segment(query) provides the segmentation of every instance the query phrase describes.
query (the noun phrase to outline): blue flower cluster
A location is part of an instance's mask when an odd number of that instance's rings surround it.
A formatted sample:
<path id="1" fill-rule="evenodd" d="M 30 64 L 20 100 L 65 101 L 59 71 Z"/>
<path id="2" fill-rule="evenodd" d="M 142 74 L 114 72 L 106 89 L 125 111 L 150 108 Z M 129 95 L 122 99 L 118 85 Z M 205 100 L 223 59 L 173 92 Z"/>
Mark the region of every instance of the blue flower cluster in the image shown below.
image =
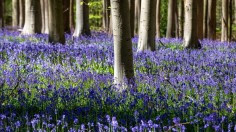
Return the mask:
<path id="1" fill-rule="evenodd" d="M 198 50 L 185 50 L 181 48 L 182 39 L 164 39 L 157 40 L 157 44 L 158 50 L 154 52 L 149 51 L 137 53 L 136 50 L 138 38 L 133 38 L 134 61 L 136 90 L 131 88 L 120 92 L 113 84 L 113 40 L 109 35 L 99 32 L 94 32 L 92 38 L 82 37 L 72 41 L 70 35 L 66 35 L 67 40 L 66 45 L 52 45 L 47 43 L 47 35 L 41 34 L 30 36 L 21 36 L 18 32 L 0 31 L 0 131 L 72 131 L 70 132 L 79 131 L 134 131 L 132 132 L 144 131 L 236 131 L 236 93 L 236 44 L 205 40 L 201 41 L 204 49 Z"/>

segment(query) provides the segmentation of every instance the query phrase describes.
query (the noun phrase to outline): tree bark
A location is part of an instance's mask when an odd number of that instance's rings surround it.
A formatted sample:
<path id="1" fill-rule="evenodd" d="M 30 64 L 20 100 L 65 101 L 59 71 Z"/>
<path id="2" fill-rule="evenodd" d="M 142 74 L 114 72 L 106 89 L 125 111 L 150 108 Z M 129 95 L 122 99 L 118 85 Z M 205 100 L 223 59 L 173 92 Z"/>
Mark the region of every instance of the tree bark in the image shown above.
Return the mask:
<path id="1" fill-rule="evenodd" d="M 222 29 L 221 34 L 221 41 L 227 41 L 228 39 L 228 3 L 229 5 L 228 0 L 222 0 L 222 16 L 221 20 L 222 18 L 221 22 L 222 26 L 221 31 Z"/>
<path id="2" fill-rule="evenodd" d="M 3 1 L 5 0 L 0 0 L 0 29 L 4 27 L 4 2 Z"/>
<path id="3" fill-rule="evenodd" d="M 208 0 L 208 23 L 207 21 L 208 27 L 208 34 L 207 32 L 208 36 L 208 40 L 209 39 L 215 40 L 216 38 L 216 0 Z"/>
<path id="4" fill-rule="evenodd" d="M 44 20 L 45 18 L 44 27 L 45 25 L 44 32 L 45 34 L 49 34 L 49 6 L 46 6 L 49 4 L 49 0 L 44 0 L 44 14 L 45 12 Z"/>
<path id="5" fill-rule="evenodd" d="M 19 0 L 12 0 L 12 26 L 14 27 L 18 27 L 19 25 Z"/>
<path id="6" fill-rule="evenodd" d="M 70 24 L 68 25 L 70 25 L 70 29 L 71 33 L 73 33 L 75 28 L 74 17 L 74 0 L 70 0 L 70 4 L 69 15 L 69 20 Z"/>
<path id="7" fill-rule="evenodd" d="M 89 23 L 89 13 L 88 0 L 76 0 L 76 26 L 75 31 L 73 35 L 73 37 L 78 37 L 82 35 L 86 35 L 89 36 L 91 35 Z"/>
<path id="8" fill-rule="evenodd" d="M 204 16 L 203 21 L 203 37 L 206 38 L 207 38 L 208 34 L 207 36 L 208 30 L 208 23 L 207 25 L 208 21 L 208 0 L 204 0 L 204 7 L 203 18 Z"/>
<path id="9" fill-rule="evenodd" d="M 157 38 L 161 38 L 160 27 L 160 10 L 161 0 L 157 0 L 156 11 L 156 36 Z"/>
<path id="10" fill-rule="evenodd" d="M 123 86 L 118 88 L 124 88 L 125 78 L 128 80 L 128 83 L 132 83 L 134 76 L 133 59 L 132 46 L 130 30 L 130 20 L 128 2 L 127 0 L 123 1 L 124 0 L 111 0 L 111 7 L 113 23 L 113 27 L 114 45 L 114 84 L 118 86 L 122 85 Z"/>
<path id="11" fill-rule="evenodd" d="M 178 25 L 179 29 L 179 37 L 182 38 L 183 38 L 184 26 L 184 0 L 180 0 L 179 4 L 177 5 L 179 5 L 178 10 L 179 18 L 178 16 L 179 20 L 178 19 L 179 22 L 179 27 Z"/>
<path id="12" fill-rule="evenodd" d="M 129 0 L 129 4 L 130 16 L 130 21 L 131 33 L 131 37 L 134 37 L 134 24 L 135 18 L 134 20 L 135 16 L 135 0 Z"/>
<path id="13" fill-rule="evenodd" d="M 53 43 L 58 43 L 65 44 L 65 40 L 63 20 L 63 6 L 62 8 L 63 1 L 61 0 L 48 0 L 49 22 L 49 42 L 55 44 Z"/>
<path id="14" fill-rule="evenodd" d="M 141 7 L 141 0 L 135 0 L 135 23 L 134 28 L 136 36 L 139 32 L 139 28 L 140 24 L 139 26 L 140 22 Z"/>
<path id="15" fill-rule="evenodd" d="M 37 33 L 41 33 L 41 18 L 40 5 L 40 1 L 38 0 L 25 0 L 26 3 L 24 4 L 26 5 L 25 8 L 25 22 L 24 27 L 22 33 L 22 34 L 27 35 L 29 35 Z"/>
<path id="16" fill-rule="evenodd" d="M 70 27 L 69 23 L 70 25 L 69 21 L 70 17 L 69 19 L 70 15 L 69 13 L 70 9 L 69 11 L 70 5 L 70 0 L 63 0 L 63 10 L 64 24 L 64 32 L 69 33 L 70 33 Z"/>
<path id="17" fill-rule="evenodd" d="M 147 50 L 155 51 L 155 42 L 156 24 L 156 0 L 142 0 L 141 7 L 140 25 L 139 38 L 138 47 L 138 51 L 142 51 Z"/>
<path id="18" fill-rule="evenodd" d="M 42 24 L 41 29 L 41 33 L 45 33 L 45 5 L 44 0 L 40 0 L 41 12 L 41 18 Z"/>
<path id="19" fill-rule="evenodd" d="M 111 13 L 109 6 L 110 8 L 110 0 L 103 0 L 103 29 L 107 32 L 109 32 L 110 22 L 110 13 L 111 15 L 110 11 Z"/>
<path id="20" fill-rule="evenodd" d="M 22 28 L 24 27 L 25 17 L 25 0 L 19 0 L 19 27 Z"/>
<path id="21" fill-rule="evenodd" d="M 197 21 L 197 7 L 198 1 L 194 0 L 185 0 L 185 18 L 184 35 L 184 47 L 187 48 L 191 48 L 196 49 L 201 48 L 200 41 L 199 43 L 197 32 L 197 26 L 198 22 Z"/>
<path id="22" fill-rule="evenodd" d="M 167 29 L 166 36 L 167 38 L 171 38 L 175 37 L 175 12 L 176 0 L 169 0 L 168 3 L 168 14 L 167 25 Z"/>
<path id="23" fill-rule="evenodd" d="M 230 28 L 229 35 L 229 40 L 228 38 L 229 42 L 232 41 L 232 32 L 233 18 L 233 0 L 230 0 L 229 3 L 229 22 L 230 20 L 229 25 L 229 30 Z"/>
<path id="24" fill-rule="evenodd" d="M 198 21 L 197 19 L 198 23 L 198 27 L 197 29 L 198 35 L 198 39 L 203 39 L 203 0 L 197 0 L 197 15 Z"/>

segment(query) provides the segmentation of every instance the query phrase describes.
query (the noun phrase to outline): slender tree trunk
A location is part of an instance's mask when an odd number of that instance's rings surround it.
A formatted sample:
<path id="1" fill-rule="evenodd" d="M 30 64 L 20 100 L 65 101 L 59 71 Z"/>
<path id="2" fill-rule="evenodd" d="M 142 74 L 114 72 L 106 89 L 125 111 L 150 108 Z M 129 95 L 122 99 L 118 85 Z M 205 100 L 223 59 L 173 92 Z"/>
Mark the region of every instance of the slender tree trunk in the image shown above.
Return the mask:
<path id="1" fill-rule="evenodd" d="M 3 1 L 5 0 L 0 0 L 0 29 L 4 27 L 4 2 Z"/>
<path id="2" fill-rule="evenodd" d="M 132 83 L 134 76 L 133 59 L 132 46 L 130 30 L 130 20 L 128 2 L 127 0 L 111 0 L 111 6 L 113 22 L 113 26 L 114 46 L 114 84 L 119 85 L 124 85 L 124 78 L 126 77 L 128 81 L 128 83 Z"/>
<path id="3" fill-rule="evenodd" d="M 76 0 L 76 26 L 75 31 L 73 35 L 73 37 L 78 37 L 82 35 L 89 35 L 87 36 L 91 35 L 89 24 L 89 13 L 88 0 Z"/>
<path id="4" fill-rule="evenodd" d="M 72 34 L 74 31 L 75 26 L 74 21 L 74 0 L 70 0 L 70 4 L 69 15 L 69 19 L 70 25 L 69 23 L 70 26 L 70 30 Z"/>
<path id="5" fill-rule="evenodd" d="M 222 29 L 221 34 L 221 41 L 227 41 L 228 39 L 228 3 L 229 5 L 228 0 L 222 0 L 222 18 L 221 22 L 222 26 L 221 31 Z"/>
<path id="6" fill-rule="evenodd" d="M 174 7 L 175 5 L 174 10 L 175 12 L 174 17 L 174 21 L 175 19 L 174 23 L 175 25 L 174 24 L 175 30 L 175 37 L 178 38 L 179 38 L 179 21 L 178 17 L 179 19 L 178 15 L 179 17 L 178 12 L 178 4 L 177 0 L 175 2 L 175 3 Z"/>
<path id="7" fill-rule="evenodd" d="M 45 5 L 44 0 L 40 0 L 41 10 L 41 18 L 42 24 L 41 29 L 41 33 L 45 33 Z"/>
<path id="8" fill-rule="evenodd" d="M 64 28 L 63 21 L 63 6 L 62 8 L 63 1 L 61 0 L 48 0 L 48 5 L 49 9 L 48 7 L 49 15 L 49 42 L 52 43 L 59 43 L 64 44 L 65 42 Z"/>
<path id="9" fill-rule="evenodd" d="M 139 32 L 140 17 L 141 11 L 141 0 L 135 0 L 135 23 L 134 28 L 136 36 Z"/>
<path id="10" fill-rule="evenodd" d="M 103 29 L 107 32 L 109 32 L 110 20 L 110 13 L 111 15 L 110 11 L 111 13 L 109 6 L 110 8 L 110 0 L 103 0 Z"/>
<path id="11" fill-rule="evenodd" d="M 166 37 L 169 38 L 175 37 L 175 8 L 176 0 L 169 0 L 168 3 L 168 15 L 167 24 L 167 28 Z"/>
<path id="12" fill-rule="evenodd" d="M 113 34 L 113 25 L 112 12 L 111 13 L 109 20 L 109 34 Z"/>
<path id="13" fill-rule="evenodd" d="M 156 0 L 142 0 L 141 7 L 140 25 L 139 35 L 138 50 L 138 51 L 142 51 L 147 50 L 155 51 L 155 41 L 156 23 Z"/>
<path id="14" fill-rule="evenodd" d="M 232 41 L 232 32 L 233 18 L 233 0 L 229 0 L 229 22 L 230 20 L 229 25 L 229 30 L 230 28 L 229 35 L 229 39 L 228 40 L 229 42 Z M 235 10 L 236 10 L 236 9 L 235 8 Z"/>
<path id="15" fill-rule="evenodd" d="M 49 3 L 49 0 L 44 0 L 44 5 L 45 3 L 44 8 L 44 14 L 45 12 L 44 20 L 45 18 L 44 27 L 45 25 L 44 32 L 45 34 L 49 34 L 49 5 L 48 7 Z"/>
<path id="16" fill-rule="evenodd" d="M 156 36 L 157 38 L 161 38 L 160 27 L 160 10 L 161 0 L 157 0 L 156 11 Z"/>
<path id="17" fill-rule="evenodd" d="M 178 19 L 179 22 L 179 27 L 178 25 L 179 29 L 179 37 L 182 38 L 183 38 L 184 26 L 184 0 L 180 0 L 179 4 L 177 5 L 179 5 L 178 10 L 179 18 L 178 16 L 179 20 Z"/>
<path id="18" fill-rule="evenodd" d="M 203 18 L 204 16 L 203 21 L 203 37 L 206 38 L 207 38 L 208 34 L 207 35 L 208 31 L 208 0 L 204 0 L 204 9 Z"/>
<path id="19" fill-rule="evenodd" d="M 208 0 L 208 39 L 210 39 L 215 40 L 216 38 L 216 0 Z"/>
<path id="20" fill-rule="evenodd" d="M 203 13 L 203 9 L 204 11 L 203 6 L 204 5 L 203 2 L 204 4 L 203 0 L 197 0 L 197 15 L 198 21 L 197 19 L 198 23 L 198 28 L 197 29 L 198 35 L 198 39 L 203 39 L 203 16 L 204 18 Z"/>
<path id="21" fill-rule="evenodd" d="M 234 19 L 235 17 L 234 22 L 235 24 L 236 22 L 236 0 L 234 0 L 234 10 L 235 8 L 234 14 Z M 230 1 L 233 5 L 233 1 L 231 0 Z M 233 6 L 232 4 L 231 6 Z"/>
<path id="22" fill-rule="evenodd" d="M 18 27 L 19 23 L 19 0 L 12 0 L 12 26 L 14 27 Z"/>
<path id="23" fill-rule="evenodd" d="M 19 27 L 22 28 L 24 27 L 25 17 L 25 0 L 19 0 Z"/>
<path id="24" fill-rule="evenodd" d="M 197 19 L 197 7 L 198 1 L 194 0 L 185 0 L 185 18 L 184 35 L 184 47 L 187 48 L 195 48 L 193 49 L 201 48 L 200 41 L 199 43 L 197 32 L 197 27 L 198 29 L 197 24 L 198 24 Z"/>
<path id="25" fill-rule="evenodd" d="M 41 33 L 41 16 L 40 5 L 40 1 L 38 0 L 26 0 L 25 3 L 26 1 L 25 6 L 26 4 L 25 13 L 25 22 L 24 27 L 22 33 L 22 34 L 26 35 L 30 35 L 36 33 Z"/>
<path id="26" fill-rule="evenodd" d="M 135 18 L 134 20 L 135 16 L 135 0 L 129 0 L 129 4 L 130 16 L 130 21 L 131 33 L 131 37 L 134 37 L 134 24 Z"/>
<path id="27" fill-rule="evenodd" d="M 69 20 L 70 19 L 69 16 L 70 15 L 69 12 L 70 4 L 70 0 L 63 0 L 63 12 L 64 22 L 63 20 L 64 24 L 64 32 L 69 33 L 70 33 L 70 29 Z"/>

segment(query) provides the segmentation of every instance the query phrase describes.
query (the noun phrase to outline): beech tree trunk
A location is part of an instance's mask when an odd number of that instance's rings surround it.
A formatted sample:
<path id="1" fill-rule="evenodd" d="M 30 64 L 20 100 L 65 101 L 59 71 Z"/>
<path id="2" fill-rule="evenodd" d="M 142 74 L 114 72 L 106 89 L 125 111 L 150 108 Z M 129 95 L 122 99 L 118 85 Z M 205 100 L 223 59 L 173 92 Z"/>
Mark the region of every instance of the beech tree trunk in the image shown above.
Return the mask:
<path id="1" fill-rule="evenodd" d="M 208 23 L 207 25 L 208 21 L 208 0 L 204 0 L 204 5 L 203 18 L 203 37 L 206 38 L 207 38 L 208 34 L 207 36 L 208 30 L 207 31 L 208 25 Z"/>
<path id="2" fill-rule="evenodd" d="M 203 9 L 204 11 L 203 6 L 204 5 L 203 2 L 204 4 L 203 0 L 197 0 L 197 15 L 198 21 L 197 19 L 198 23 L 198 28 L 197 29 L 198 35 L 198 39 L 203 39 L 203 16 L 204 18 L 203 13 Z"/>
<path id="3" fill-rule="evenodd" d="M 157 0 L 142 0 L 141 7 L 140 25 L 139 38 L 138 47 L 138 51 L 142 51 L 147 50 L 155 51 L 155 42 L 156 24 L 156 4 Z"/>
<path id="4" fill-rule="evenodd" d="M 156 11 L 156 36 L 157 38 L 161 38 L 160 27 L 160 10 L 161 0 L 157 0 Z"/>
<path id="5" fill-rule="evenodd" d="M 91 35 L 89 23 L 89 9 L 88 2 L 90 1 L 86 0 L 76 0 L 76 24 L 75 31 L 73 35 L 73 37 L 78 37 L 82 35 L 86 35 L 89 36 Z"/>
<path id="6" fill-rule="evenodd" d="M 5 0 L 0 0 L 0 29 L 4 27 L 4 2 L 3 1 Z"/>
<path id="7" fill-rule="evenodd" d="M 208 22 L 207 20 L 208 27 L 207 32 L 208 30 L 207 36 L 208 34 L 208 39 L 210 39 L 215 40 L 216 38 L 216 0 L 208 0 Z"/>
<path id="8" fill-rule="evenodd" d="M 139 26 L 140 22 L 141 7 L 141 0 L 135 0 L 135 23 L 134 28 L 136 36 L 139 32 L 139 28 L 140 24 Z"/>
<path id="9" fill-rule="evenodd" d="M 130 16 L 130 21 L 131 33 L 131 37 L 134 37 L 134 24 L 135 18 L 134 20 L 135 16 L 135 0 L 129 0 L 129 4 Z"/>
<path id="10" fill-rule="evenodd" d="M 221 22 L 222 26 L 221 31 L 222 29 L 221 34 L 221 41 L 228 41 L 228 3 L 229 5 L 228 0 L 222 0 L 222 16 L 221 20 L 222 18 Z"/>
<path id="11" fill-rule="evenodd" d="M 19 0 L 19 16 L 20 14 L 19 19 L 19 27 L 22 28 L 24 27 L 25 17 L 25 0 Z"/>
<path id="12" fill-rule="evenodd" d="M 45 33 L 45 5 L 44 0 L 40 0 L 41 12 L 41 19 L 42 23 L 41 28 L 41 33 Z"/>
<path id="13" fill-rule="evenodd" d="M 198 28 L 197 25 L 198 24 L 197 19 L 197 7 L 198 1 L 194 0 L 185 0 L 185 18 L 184 35 L 184 47 L 187 48 L 191 48 L 196 49 L 201 48 L 201 45 L 198 39 L 197 28 Z"/>
<path id="14" fill-rule="evenodd" d="M 49 42 L 54 44 L 57 43 L 65 44 L 64 25 L 63 24 L 63 6 L 62 8 L 63 1 L 61 0 L 48 0 L 49 22 Z"/>
<path id="15" fill-rule="evenodd" d="M 113 23 L 113 27 L 114 45 L 114 84 L 118 86 L 123 86 L 118 88 L 124 88 L 125 78 L 128 80 L 128 83 L 132 83 L 134 76 L 133 59 L 132 46 L 130 30 L 130 19 L 128 1 L 126 0 L 111 0 L 111 7 Z"/>
<path id="16" fill-rule="evenodd" d="M 12 26 L 14 27 L 18 27 L 19 25 L 19 0 L 12 0 Z"/>
<path id="17" fill-rule="evenodd" d="M 70 14 L 69 15 L 70 8 L 69 10 L 70 6 L 70 0 L 63 0 L 63 10 L 64 24 L 64 32 L 69 33 L 70 33 L 70 22 L 69 24 Z"/>
<path id="18" fill-rule="evenodd" d="M 70 26 L 70 30 L 72 34 L 74 31 L 75 26 L 74 19 L 74 0 L 70 0 L 70 4 L 69 15 L 69 19 L 70 25 L 69 23 Z"/>
<path id="19" fill-rule="evenodd" d="M 175 37 L 175 8 L 176 0 L 169 0 L 168 3 L 168 14 L 167 25 L 167 29 L 166 36 L 167 38 L 171 38 Z"/>
<path id="20" fill-rule="evenodd" d="M 178 9 L 179 18 L 178 16 L 179 20 L 178 19 L 179 22 L 179 27 L 178 25 L 179 29 L 179 37 L 182 38 L 183 38 L 184 26 L 184 0 L 180 0 L 178 6 L 179 6 Z"/>
<path id="21" fill-rule="evenodd" d="M 27 35 L 29 35 L 37 33 L 41 33 L 41 16 L 40 5 L 40 1 L 38 0 L 25 0 L 25 22 L 24 27 L 22 33 L 22 34 Z"/>
<path id="22" fill-rule="evenodd" d="M 49 34 L 49 5 L 48 7 L 49 3 L 49 0 L 44 0 L 44 15 L 45 13 L 44 20 L 45 18 L 44 22 L 45 20 L 44 24 L 45 28 L 44 26 L 44 32 L 45 34 Z"/>
<path id="23" fill-rule="evenodd" d="M 103 29 L 107 32 L 109 32 L 110 22 L 110 13 L 111 15 L 110 11 L 111 13 L 109 6 L 110 8 L 110 0 L 103 0 Z"/>

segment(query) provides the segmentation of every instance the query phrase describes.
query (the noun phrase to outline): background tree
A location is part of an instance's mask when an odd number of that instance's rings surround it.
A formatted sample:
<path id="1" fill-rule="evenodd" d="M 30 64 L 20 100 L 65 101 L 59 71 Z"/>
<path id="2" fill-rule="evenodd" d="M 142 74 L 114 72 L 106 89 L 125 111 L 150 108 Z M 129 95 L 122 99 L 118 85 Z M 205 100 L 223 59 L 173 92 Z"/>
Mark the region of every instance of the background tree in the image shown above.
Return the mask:
<path id="1" fill-rule="evenodd" d="M 14 27 L 18 27 L 19 21 L 19 0 L 12 0 L 12 26 Z"/>
<path id="2" fill-rule="evenodd" d="M 140 25 L 139 36 L 138 47 L 138 51 L 142 51 L 147 50 L 155 51 L 155 42 L 156 24 L 156 4 L 157 0 L 142 0 L 141 3 L 141 8 Z"/>
<path id="3" fill-rule="evenodd" d="M 208 0 L 204 0 L 203 7 L 204 8 L 203 15 L 203 37 L 206 38 L 207 38 L 207 34 L 208 30 L 207 31 L 208 26 L 207 22 L 208 24 Z"/>
<path id="4" fill-rule="evenodd" d="M 169 38 L 175 37 L 175 15 L 176 11 L 175 10 L 176 4 L 176 0 L 169 0 L 168 3 L 168 16 L 167 23 L 168 21 L 167 26 L 166 37 Z"/>
<path id="5" fill-rule="evenodd" d="M 44 15 L 45 13 L 44 20 L 44 32 L 42 33 L 49 34 L 49 5 L 48 7 L 49 1 L 48 0 L 44 0 L 44 4 L 42 10 L 44 10 Z"/>
<path id="6" fill-rule="evenodd" d="M 110 20 L 110 13 L 111 15 L 110 10 L 110 0 L 103 0 L 103 29 L 107 32 L 109 32 Z"/>
<path id="7" fill-rule="evenodd" d="M 197 20 L 198 20 L 196 16 L 197 16 L 197 7 L 198 1 L 194 0 L 185 0 L 185 17 L 184 34 L 184 47 L 187 48 L 192 48 L 196 49 L 197 48 L 201 48 L 201 47 L 200 43 L 198 39 L 197 28 L 198 28 L 197 25 L 198 24 Z"/>
<path id="8" fill-rule="evenodd" d="M 63 0 L 63 14 L 64 22 L 63 20 L 64 26 L 64 32 L 68 33 L 72 32 L 70 30 L 70 21 L 69 23 L 70 17 L 70 13 L 69 15 L 70 11 L 70 0 Z"/>
<path id="9" fill-rule="evenodd" d="M 125 77 L 128 79 L 128 83 L 132 81 L 134 77 L 133 60 L 132 46 L 130 30 L 130 21 L 129 10 L 128 1 L 126 0 L 111 0 L 111 7 L 113 23 L 113 27 L 114 45 L 114 84 L 116 84 L 120 85 L 124 84 L 124 79 Z"/>
<path id="10" fill-rule="evenodd" d="M 24 27 L 25 19 L 25 0 L 19 0 L 19 27 L 22 28 Z"/>
<path id="11" fill-rule="evenodd" d="M 228 0 L 222 0 L 222 19 L 221 17 L 222 21 L 221 19 L 222 26 L 221 31 L 222 29 L 221 34 L 221 41 L 227 41 L 228 39 Z"/>
<path id="12" fill-rule="evenodd" d="M 91 35 L 89 23 L 89 9 L 88 2 L 90 1 L 86 0 L 76 0 L 76 24 L 75 31 L 73 35 L 73 37 L 78 37 L 82 35 L 87 35 L 87 36 Z"/>
<path id="13" fill-rule="evenodd" d="M 74 19 L 74 0 L 70 0 L 69 14 L 69 24 L 71 33 L 75 32 L 74 31 L 75 26 Z"/>
<path id="14" fill-rule="evenodd" d="M 161 0 L 157 0 L 156 11 L 156 37 L 159 38 L 161 37 L 160 28 L 160 16 L 161 18 L 160 14 Z"/>
<path id="15" fill-rule="evenodd" d="M 0 0 L 0 29 L 4 27 L 4 0 Z"/>
<path id="16" fill-rule="evenodd" d="M 22 33 L 23 34 L 28 35 L 36 33 L 41 33 L 41 18 L 40 1 L 38 0 L 25 0 L 26 4 L 25 2 L 25 22 L 24 27 Z"/>
<path id="17" fill-rule="evenodd" d="M 214 40 L 216 39 L 216 0 L 208 0 L 208 15 L 207 19 L 208 17 L 207 24 L 208 24 L 207 28 L 208 34 L 207 32 L 208 37 L 206 38 Z"/>
<path id="18" fill-rule="evenodd" d="M 178 4 L 178 13 L 179 17 L 178 15 L 179 21 L 178 19 L 179 25 L 178 24 L 179 29 L 179 33 L 178 33 L 180 38 L 183 38 L 184 26 L 184 0 L 180 0 Z"/>
<path id="19" fill-rule="evenodd" d="M 198 21 L 197 19 L 198 23 L 198 26 L 197 31 L 198 35 L 198 39 L 203 39 L 203 16 L 204 18 L 203 11 L 204 9 L 202 8 L 204 7 L 203 4 L 204 3 L 203 0 L 197 0 L 197 15 Z"/>
<path id="20" fill-rule="evenodd" d="M 129 5 L 130 17 L 130 21 L 131 33 L 131 37 L 134 37 L 134 24 L 135 18 L 134 20 L 135 14 L 135 0 L 129 0 Z"/>
<path id="21" fill-rule="evenodd" d="M 137 35 L 139 32 L 139 25 L 140 21 L 141 7 L 141 0 L 135 0 L 135 19 L 134 17 L 135 21 L 134 19 L 135 23 L 134 26 L 135 34 Z"/>
<path id="22" fill-rule="evenodd" d="M 54 43 L 59 43 L 64 44 L 65 42 L 64 28 L 63 21 L 63 15 L 62 17 L 63 13 L 62 7 L 63 1 L 61 0 L 48 0 L 49 21 L 49 42 Z"/>

